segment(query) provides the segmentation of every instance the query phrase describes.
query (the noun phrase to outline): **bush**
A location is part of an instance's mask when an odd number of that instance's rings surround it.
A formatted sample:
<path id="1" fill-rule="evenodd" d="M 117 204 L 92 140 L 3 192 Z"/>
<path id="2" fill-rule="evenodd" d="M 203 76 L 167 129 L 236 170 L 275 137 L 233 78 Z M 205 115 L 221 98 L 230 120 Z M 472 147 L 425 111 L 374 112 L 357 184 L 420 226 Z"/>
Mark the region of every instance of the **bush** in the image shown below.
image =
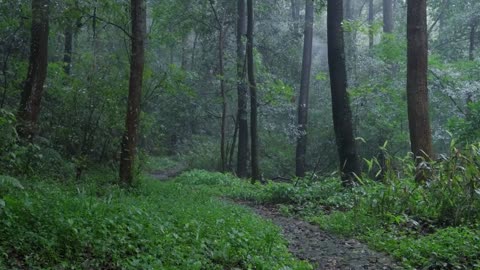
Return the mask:
<path id="1" fill-rule="evenodd" d="M 175 179 L 175 183 L 176 182 L 189 185 L 196 185 L 219 186 L 232 186 L 237 182 L 242 181 L 241 180 L 230 175 L 216 172 L 210 172 L 202 170 L 193 170 L 183 173 Z"/>

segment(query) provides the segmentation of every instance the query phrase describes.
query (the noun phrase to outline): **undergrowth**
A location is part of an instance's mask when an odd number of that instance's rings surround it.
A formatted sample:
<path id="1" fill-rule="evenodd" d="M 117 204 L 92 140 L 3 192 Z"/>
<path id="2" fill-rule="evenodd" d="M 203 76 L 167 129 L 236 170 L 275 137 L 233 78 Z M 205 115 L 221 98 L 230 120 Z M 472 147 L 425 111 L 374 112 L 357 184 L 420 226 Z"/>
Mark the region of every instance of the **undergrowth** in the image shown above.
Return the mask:
<path id="1" fill-rule="evenodd" d="M 87 181 L 80 183 L 37 180 L 22 181 L 23 187 L 12 178 L 0 185 L 0 268 L 13 269 L 280 269 L 311 269 L 311 265 L 295 260 L 289 253 L 277 227 L 246 210 L 218 198 L 227 197 L 237 200 L 246 200 L 279 205 L 284 214 L 297 215 L 331 232 L 363 240 L 375 249 L 389 253 L 399 261 L 405 269 L 480 269 L 480 156 L 479 145 L 472 145 L 461 150 L 452 147 L 452 153 L 436 161 L 421 165 L 428 173 L 427 182 L 416 182 L 414 176 L 415 167 L 411 157 L 396 159 L 387 156 L 386 170 L 381 173 L 386 177 L 380 181 L 369 180 L 365 175 L 354 188 L 345 189 L 338 178 L 317 179 L 313 177 L 298 179 L 291 183 L 250 184 L 248 180 L 240 180 L 231 175 L 197 170 L 184 173 L 171 182 L 163 183 L 147 180 L 135 189 L 126 191 L 112 184 L 110 173 L 86 175 Z M 376 160 L 367 161 L 370 171 L 380 166 Z"/>
<path id="2" fill-rule="evenodd" d="M 355 237 L 364 241 L 377 250 L 385 251 L 395 257 L 407 269 L 480 269 L 480 149 L 478 143 L 458 150 L 452 143 L 452 153 L 443 156 L 437 161 L 420 164 L 429 176 L 426 182 L 417 182 L 414 178 L 416 167 L 411 156 L 399 159 L 388 157 L 383 181 L 369 180 L 367 176 L 359 179 L 360 184 L 351 189 L 344 189 L 337 178 L 317 179 L 310 178 L 298 179 L 292 183 L 275 183 L 271 182 L 266 185 L 229 190 L 228 194 L 234 198 L 253 200 L 262 203 L 279 204 L 284 214 L 300 216 L 326 230 L 349 237 Z M 367 161 L 369 169 L 374 171 L 375 167 L 380 168 L 377 160 Z"/>
<path id="3" fill-rule="evenodd" d="M 42 180 L 24 180 L 24 190 L 12 189 L 1 195 L 6 204 L 0 215 L 0 269 L 312 269 L 309 264 L 294 259 L 288 252 L 285 242 L 276 226 L 254 215 L 250 211 L 215 198 L 218 193 L 214 189 L 198 186 L 195 181 L 209 182 L 202 175 L 217 179 L 221 175 L 203 172 L 181 176 L 177 182 L 162 183 L 146 179 L 137 189 L 126 191 L 97 178 L 112 176 L 106 173 L 85 176 L 92 181 L 81 183 L 64 183 Z"/>

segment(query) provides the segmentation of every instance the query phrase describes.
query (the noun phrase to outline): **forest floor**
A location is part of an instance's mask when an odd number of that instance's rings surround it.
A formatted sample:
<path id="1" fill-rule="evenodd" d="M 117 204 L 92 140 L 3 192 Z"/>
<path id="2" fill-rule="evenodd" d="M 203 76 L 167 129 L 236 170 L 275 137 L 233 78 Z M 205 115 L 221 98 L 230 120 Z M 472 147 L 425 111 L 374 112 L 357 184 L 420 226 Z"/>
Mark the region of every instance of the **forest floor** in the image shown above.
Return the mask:
<path id="1" fill-rule="evenodd" d="M 308 261 L 314 265 L 320 270 L 358 270 L 365 269 L 369 270 L 384 269 L 400 269 L 388 255 L 370 250 L 367 246 L 354 239 L 346 239 L 323 231 L 317 226 L 293 217 L 287 217 L 281 214 L 276 205 L 268 204 L 259 204 L 248 201 L 234 200 L 233 203 L 242 205 L 252 209 L 255 213 L 264 218 L 270 220 L 276 225 L 281 228 L 284 236 L 287 241 L 290 252 L 299 259 Z M 163 181 L 171 180 L 186 169 L 182 166 L 178 166 L 165 170 L 155 171 L 151 173 L 153 178 Z"/>
<path id="2" fill-rule="evenodd" d="M 388 269 L 400 269 L 391 258 L 384 254 L 373 251 L 363 244 L 356 240 L 352 239 L 347 239 L 322 231 L 319 227 L 293 217 L 287 217 L 281 214 L 275 205 L 265 205 L 257 204 L 247 201 L 234 201 L 237 203 L 249 207 L 256 213 L 264 218 L 268 219 L 281 228 L 284 236 L 289 244 L 289 250 L 293 255 L 302 260 L 306 260 L 315 265 L 317 270 L 333 270 Z"/>
<path id="3" fill-rule="evenodd" d="M 182 164 L 177 164 L 175 166 L 163 169 L 158 170 L 154 170 L 149 173 L 154 179 L 161 181 L 168 181 L 179 175 L 184 171 L 186 170 L 186 166 Z"/>

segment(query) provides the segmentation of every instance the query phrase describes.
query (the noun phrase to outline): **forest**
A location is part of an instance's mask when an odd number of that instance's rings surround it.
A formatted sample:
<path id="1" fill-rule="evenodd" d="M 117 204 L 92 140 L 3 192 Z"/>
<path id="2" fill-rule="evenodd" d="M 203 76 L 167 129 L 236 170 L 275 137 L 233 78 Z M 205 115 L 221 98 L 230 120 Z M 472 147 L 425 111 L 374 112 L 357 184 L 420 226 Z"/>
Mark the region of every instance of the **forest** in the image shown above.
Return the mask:
<path id="1" fill-rule="evenodd" d="M 0 0 L 0 269 L 126 269 L 271 270 L 398 269 L 480 269 L 480 35 L 480 0 L 47 0 Z"/>

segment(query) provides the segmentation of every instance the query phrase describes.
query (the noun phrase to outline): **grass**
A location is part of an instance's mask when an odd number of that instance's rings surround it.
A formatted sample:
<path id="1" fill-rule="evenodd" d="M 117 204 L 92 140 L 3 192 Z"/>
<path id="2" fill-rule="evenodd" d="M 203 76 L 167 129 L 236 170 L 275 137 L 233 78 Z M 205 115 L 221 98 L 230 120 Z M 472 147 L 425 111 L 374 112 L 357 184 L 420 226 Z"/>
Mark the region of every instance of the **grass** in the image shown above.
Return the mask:
<path id="1" fill-rule="evenodd" d="M 266 203 L 278 204 L 285 215 L 296 215 L 333 233 L 362 240 L 375 249 L 390 254 L 400 262 L 405 269 L 480 269 L 480 166 L 480 145 L 476 144 L 460 149 L 453 147 L 451 156 L 442 156 L 442 160 L 430 163 L 427 167 L 430 180 L 424 183 L 417 182 L 408 175 L 413 175 L 416 169 L 411 157 L 402 158 L 396 161 L 398 168 L 386 171 L 386 179 L 382 182 L 369 180 L 365 176 L 360 185 L 352 189 L 344 189 L 337 178 L 317 179 L 313 181 L 301 178 L 295 183 L 271 183 L 249 187 L 233 185 L 224 192 L 232 197 Z"/>
<path id="2" fill-rule="evenodd" d="M 112 177 L 108 174 L 98 174 L 88 177 L 91 181 L 80 184 L 72 183 L 62 184 L 46 181 L 24 181 L 25 190 L 8 190 L 3 193 L 6 206 L 0 214 L 0 268 L 5 269 L 312 269 L 309 264 L 297 260 L 289 253 L 277 227 L 253 214 L 248 209 L 225 202 L 216 198 L 226 187 L 219 183 L 215 185 L 199 185 L 198 181 L 209 182 L 201 177 L 206 176 L 221 182 L 220 174 L 201 173 L 184 175 L 174 182 L 162 183 L 146 178 L 140 187 L 131 191 L 125 191 L 98 178 Z"/>
<path id="3" fill-rule="evenodd" d="M 279 205 L 285 215 L 296 215 L 313 223 L 328 231 L 362 240 L 375 249 L 389 253 L 399 261 L 405 269 L 480 269 L 480 202 L 478 177 L 479 147 L 471 147 L 472 152 L 459 152 L 443 162 L 432 164 L 431 180 L 426 183 L 418 183 L 398 172 L 389 174 L 384 182 L 364 180 L 361 186 L 345 190 L 337 178 L 309 180 L 300 179 L 295 183 L 272 183 L 253 185 L 229 175 L 196 170 L 183 173 L 173 181 L 164 183 L 145 178 L 143 184 L 129 192 L 111 184 L 113 176 L 109 173 L 88 175 L 85 183 L 62 183 L 36 180 L 22 181 L 23 190 L 11 185 L 0 185 L 0 197 L 6 205 L 0 209 L 0 268 L 15 269 L 312 269 L 307 263 L 296 260 L 287 250 L 285 241 L 281 236 L 277 227 L 253 214 L 249 210 L 218 199 L 224 197 Z M 406 163 L 405 170 L 416 169 Z M 166 162 L 169 168 L 173 162 Z"/>
<path id="4" fill-rule="evenodd" d="M 183 166 L 179 164 L 179 162 L 169 157 L 157 157 L 147 156 L 142 164 L 143 164 L 143 168 L 142 169 L 148 172 L 163 171 L 169 171 L 177 169 L 178 168 Z"/>

